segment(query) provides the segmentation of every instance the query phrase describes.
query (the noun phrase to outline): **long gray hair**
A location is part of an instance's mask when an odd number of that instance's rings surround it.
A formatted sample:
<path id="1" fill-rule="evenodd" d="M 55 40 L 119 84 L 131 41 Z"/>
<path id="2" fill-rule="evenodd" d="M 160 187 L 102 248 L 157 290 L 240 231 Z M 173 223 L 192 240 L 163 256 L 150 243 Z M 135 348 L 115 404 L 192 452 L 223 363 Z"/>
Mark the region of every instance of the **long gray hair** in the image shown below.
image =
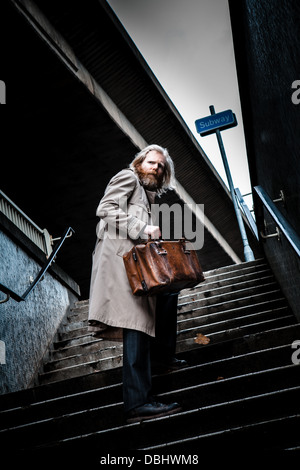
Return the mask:
<path id="1" fill-rule="evenodd" d="M 134 172 L 137 165 L 141 164 L 144 160 L 150 151 L 154 150 L 160 153 L 165 157 L 166 161 L 164 171 L 162 187 L 158 191 L 158 195 L 161 195 L 169 189 L 175 189 L 175 175 L 174 164 L 172 158 L 171 158 L 167 149 L 155 144 L 151 144 L 143 149 L 135 155 L 135 157 L 129 166 Z"/>

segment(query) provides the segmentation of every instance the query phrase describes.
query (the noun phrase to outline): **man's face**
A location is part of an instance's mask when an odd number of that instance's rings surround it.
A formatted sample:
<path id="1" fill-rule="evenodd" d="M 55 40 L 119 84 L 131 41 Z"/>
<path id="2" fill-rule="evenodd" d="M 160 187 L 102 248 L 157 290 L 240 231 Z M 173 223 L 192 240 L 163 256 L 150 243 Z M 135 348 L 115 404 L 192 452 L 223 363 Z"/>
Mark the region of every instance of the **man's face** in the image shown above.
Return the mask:
<path id="1" fill-rule="evenodd" d="M 165 168 L 165 157 L 159 152 L 155 150 L 151 150 L 146 156 L 144 160 L 136 169 L 138 173 L 141 182 L 145 188 L 151 190 L 155 190 L 160 189 L 162 185 Z"/>

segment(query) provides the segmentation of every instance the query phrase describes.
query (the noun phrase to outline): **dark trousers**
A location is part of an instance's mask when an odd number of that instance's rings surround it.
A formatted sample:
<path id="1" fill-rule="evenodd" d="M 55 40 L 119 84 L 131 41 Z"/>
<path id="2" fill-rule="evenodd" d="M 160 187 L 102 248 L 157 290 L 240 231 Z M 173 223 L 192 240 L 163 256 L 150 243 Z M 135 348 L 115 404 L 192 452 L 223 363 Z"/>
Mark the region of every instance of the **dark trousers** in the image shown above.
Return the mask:
<path id="1" fill-rule="evenodd" d="M 176 344 L 177 322 L 177 311 L 178 293 L 174 294 L 162 294 L 157 296 L 155 338 L 139 331 L 127 329 L 123 329 L 123 390 L 124 408 L 125 412 L 147 403 L 151 400 L 152 381 L 151 363 L 166 364 L 170 363 L 175 354 Z"/>

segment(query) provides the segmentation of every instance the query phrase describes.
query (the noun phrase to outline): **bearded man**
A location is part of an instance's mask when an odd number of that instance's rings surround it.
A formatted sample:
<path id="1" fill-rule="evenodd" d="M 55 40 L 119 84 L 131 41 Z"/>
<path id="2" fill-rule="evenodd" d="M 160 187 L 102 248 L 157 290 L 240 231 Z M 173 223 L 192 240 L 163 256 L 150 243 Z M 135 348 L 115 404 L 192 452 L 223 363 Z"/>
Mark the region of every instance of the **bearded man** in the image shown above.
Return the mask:
<path id="1" fill-rule="evenodd" d="M 184 365 L 184 361 L 175 360 L 174 324 L 176 336 L 176 317 L 177 303 L 173 297 L 137 297 L 132 294 L 122 257 L 136 244 L 148 237 L 157 238 L 161 236 L 160 227 L 152 223 L 151 208 L 156 194 L 160 194 L 173 187 L 174 173 L 173 162 L 167 150 L 157 145 L 150 145 L 138 153 L 128 168 L 117 173 L 110 181 L 101 200 L 96 213 L 100 220 L 97 226 L 97 241 L 93 257 L 89 309 L 89 330 L 99 337 L 112 339 L 123 338 L 123 393 L 126 421 L 129 423 L 175 413 L 181 409 L 178 403 L 165 404 L 155 401 L 151 394 L 152 387 L 151 350 L 155 349 L 153 338 L 163 336 L 168 329 L 165 322 L 165 333 L 159 333 L 155 319 L 157 299 L 161 312 L 168 304 L 172 305 L 173 316 L 169 330 L 173 332 L 171 340 L 161 341 L 161 345 L 171 343 L 168 360 L 170 367 Z M 158 355 L 156 347 L 156 359 Z"/>

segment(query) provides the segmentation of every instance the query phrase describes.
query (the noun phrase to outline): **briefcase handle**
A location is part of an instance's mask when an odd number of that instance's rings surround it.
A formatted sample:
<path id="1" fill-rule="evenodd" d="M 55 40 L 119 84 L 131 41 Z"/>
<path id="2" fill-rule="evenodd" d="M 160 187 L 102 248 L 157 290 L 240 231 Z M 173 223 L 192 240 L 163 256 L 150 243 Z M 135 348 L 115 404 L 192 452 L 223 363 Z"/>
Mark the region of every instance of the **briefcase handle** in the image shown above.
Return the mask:
<path id="1" fill-rule="evenodd" d="M 146 243 L 144 244 L 150 243 L 150 242 L 154 244 L 157 250 L 158 254 L 167 254 L 167 252 L 160 243 L 166 241 L 160 238 L 151 238 L 151 235 L 148 235 L 148 240 L 142 239 L 142 243 Z M 176 241 L 182 244 L 182 247 L 185 254 L 190 254 L 190 250 L 186 248 L 186 239 L 182 237 Z"/>

